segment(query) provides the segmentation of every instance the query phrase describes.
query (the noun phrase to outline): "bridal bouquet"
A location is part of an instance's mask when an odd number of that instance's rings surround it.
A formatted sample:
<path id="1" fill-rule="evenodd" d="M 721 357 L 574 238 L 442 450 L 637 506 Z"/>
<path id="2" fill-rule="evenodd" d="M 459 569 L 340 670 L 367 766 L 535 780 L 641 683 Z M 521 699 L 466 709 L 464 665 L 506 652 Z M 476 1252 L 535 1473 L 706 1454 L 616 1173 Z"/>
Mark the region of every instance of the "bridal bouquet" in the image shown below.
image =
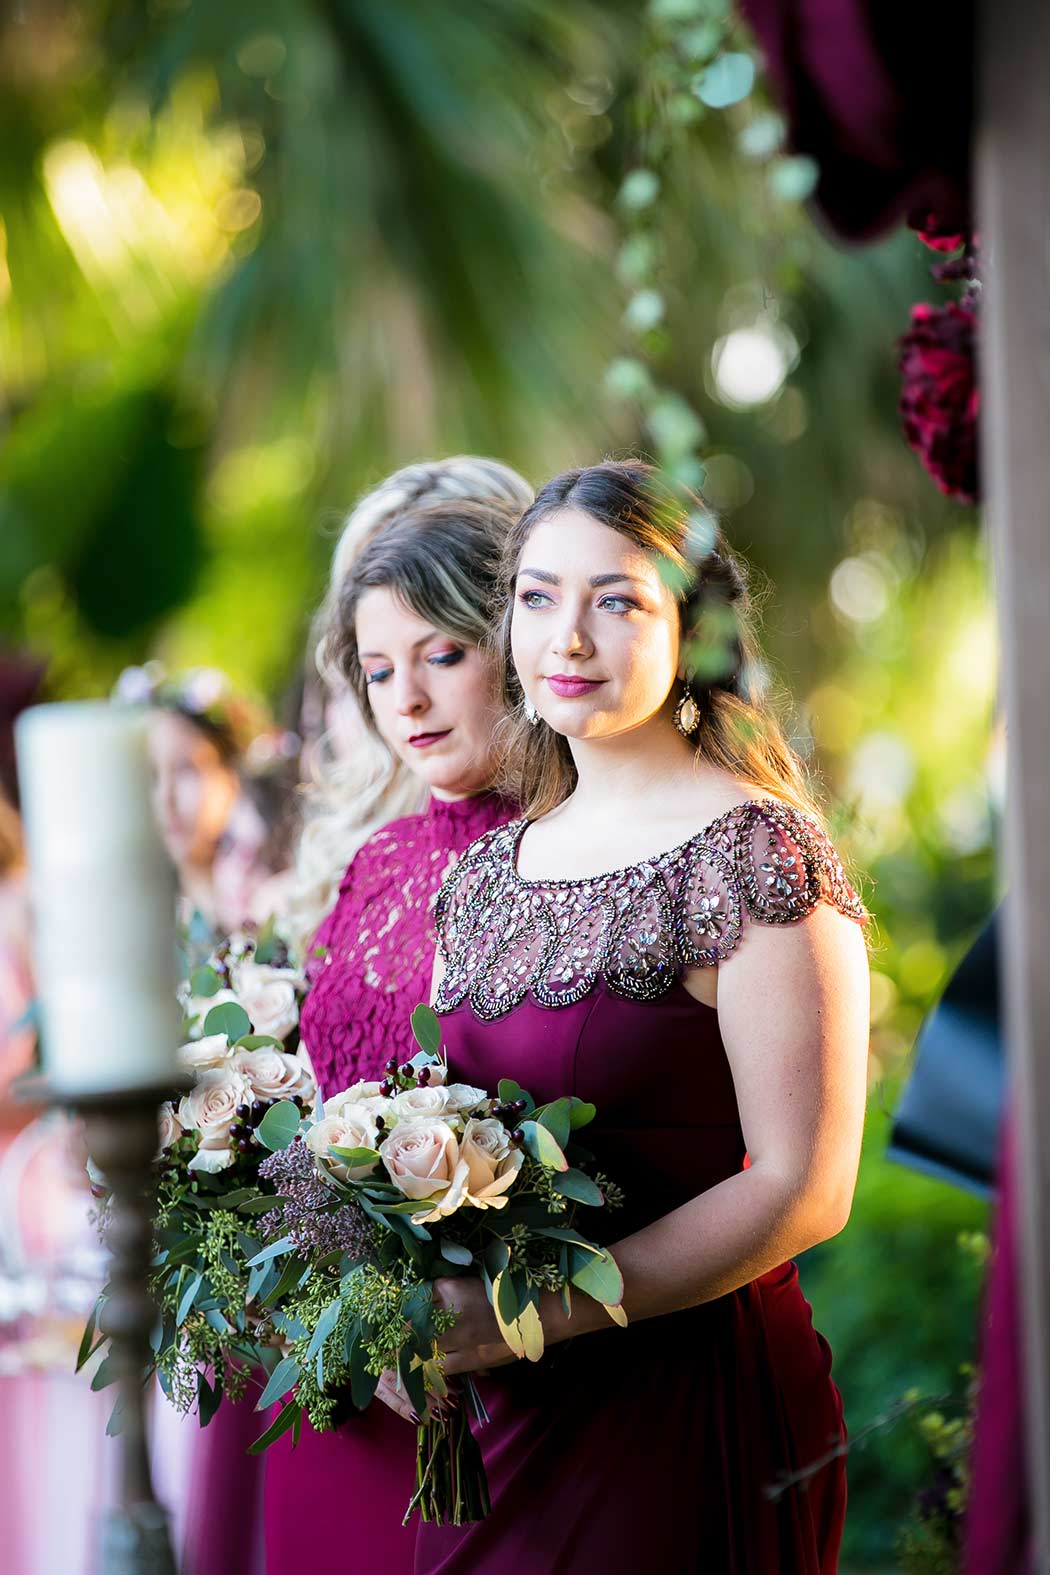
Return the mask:
<path id="1" fill-rule="evenodd" d="M 620 1203 L 619 1190 L 599 1174 L 590 1174 L 591 1159 L 575 1137 L 595 1116 L 594 1106 L 569 1096 L 540 1106 L 512 1080 L 501 1081 L 497 1093 L 450 1081 L 440 1050 L 440 1023 L 429 1007 L 420 1006 L 411 1019 L 420 1052 L 402 1065 L 389 1061 L 384 1081 L 359 1083 L 327 1100 L 319 1120 L 304 1123 L 288 1105 L 287 1139 L 259 1168 L 260 1177 L 275 1187 L 282 1200 L 259 1225 L 277 1237 L 252 1258 L 248 1300 L 271 1309 L 272 1324 L 285 1336 L 288 1353 L 273 1371 L 258 1407 L 285 1402 L 253 1450 L 259 1452 L 307 1415 L 315 1430 L 330 1427 L 344 1392 L 360 1410 L 370 1404 L 383 1371 L 395 1373 L 419 1417 L 416 1483 L 404 1520 L 417 1507 L 423 1519 L 455 1525 L 485 1517 L 490 1505 L 481 1456 L 463 1411 L 427 1403 L 446 1394 L 440 1338 L 456 1317 L 433 1303 L 433 1283 L 439 1276 L 474 1275 L 484 1284 L 504 1339 L 515 1355 L 537 1362 L 543 1352 L 540 1293 L 557 1292 L 570 1316 L 573 1290 L 595 1298 L 622 1325 L 622 1278 L 610 1253 L 590 1240 L 577 1222 L 581 1210 Z M 476 1418 L 485 1420 L 480 1398 L 469 1378 L 464 1385 Z"/>
<path id="2" fill-rule="evenodd" d="M 189 1038 L 177 1054 L 192 1083 L 180 1099 L 166 1102 L 159 1111 L 159 1147 L 155 1162 L 157 1206 L 151 1288 L 159 1308 L 150 1369 L 180 1412 L 197 1408 L 201 1425 L 209 1423 L 225 1393 L 235 1400 L 243 1395 L 251 1368 L 276 1361 L 273 1326 L 265 1309 L 255 1308 L 248 1293 L 249 1263 L 265 1243 L 253 1230 L 253 1218 L 273 1212 L 275 1187 L 260 1174 L 262 1161 L 289 1139 L 316 1100 L 316 1085 L 304 1051 L 296 1051 L 302 980 L 288 968 L 267 959 L 266 939 L 243 936 L 222 943 L 180 990 Z M 78 1358 L 78 1370 L 108 1339 L 97 1334 L 98 1316 L 107 1297 L 104 1289 L 86 1327 Z M 117 1376 L 106 1358 L 95 1372 L 91 1387 L 101 1390 Z M 95 1175 L 100 1227 L 106 1224 L 107 1196 L 104 1176 Z M 116 1412 L 108 1430 L 120 1427 Z"/>

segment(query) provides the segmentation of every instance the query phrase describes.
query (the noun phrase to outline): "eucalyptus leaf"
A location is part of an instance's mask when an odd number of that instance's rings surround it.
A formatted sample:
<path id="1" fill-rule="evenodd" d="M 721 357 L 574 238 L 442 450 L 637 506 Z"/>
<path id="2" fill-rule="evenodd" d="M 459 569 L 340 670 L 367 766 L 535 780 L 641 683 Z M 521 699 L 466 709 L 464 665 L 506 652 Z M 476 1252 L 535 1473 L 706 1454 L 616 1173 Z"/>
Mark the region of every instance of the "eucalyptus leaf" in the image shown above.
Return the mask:
<path id="1" fill-rule="evenodd" d="M 280 1206 L 288 1200 L 282 1196 L 272 1195 L 264 1195 L 246 1199 L 237 1205 L 237 1213 L 244 1215 L 253 1215 L 267 1213 Z"/>
<path id="2" fill-rule="evenodd" d="M 300 1370 L 298 1362 L 293 1357 L 285 1357 L 278 1364 L 272 1373 L 255 1408 L 258 1411 L 266 1410 L 292 1389 L 299 1378 Z"/>
<path id="3" fill-rule="evenodd" d="M 291 1236 L 286 1237 L 265 1247 L 247 1262 L 247 1267 L 252 1268 L 259 1264 L 265 1263 L 282 1253 L 291 1249 L 295 1245 Z"/>
<path id="4" fill-rule="evenodd" d="M 421 1003 L 411 1012 L 410 1025 L 414 1036 L 421 1049 L 431 1056 L 438 1056 L 441 1048 L 442 1036 L 440 1021 L 433 1009 L 427 1003 Z"/>
<path id="5" fill-rule="evenodd" d="M 302 1409 L 297 1401 L 291 1400 L 284 1405 L 272 1424 L 248 1449 L 248 1453 L 254 1455 L 263 1453 L 267 1447 L 296 1424 Z"/>
<path id="6" fill-rule="evenodd" d="M 522 1124 L 525 1147 L 528 1153 L 546 1168 L 558 1171 L 568 1170 L 568 1162 L 561 1148 L 554 1137 L 546 1127 L 536 1122 L 527 1121 Z"/>
<path id="7" fill-rule="evenodd" d="M 581 1204 L 592 1206 L 601 1206 L 604 1202 L 604 1195 L 596 1183 L 581 1170 L 571 1167 L 553 1181 L 553 1190 L 560 1195 L 568 1197 Z"/>
<path id="8" fill-rule="evenodd" d="M 210 1384 L 203 1373 L 199 1373 L 197 1397 L 200 1426 L 205 1427 L 209 1424 L 218 1410 L 222 1397 L 222 1387 L 221 1380 L 216 1380 L 214 1386 Z"/>
<path id="9" fill-rule="evenodd" d="M 464 1244 L 452 1241 L 442 1241 L 440 1245 L 440 1255 L 450 1263 L 468 1267 L 474 1260 L 472 1252 Z"/>
<path id="10" fill-rule="evenodd" d="M 597 1113 L 595 1104 L 573 1097 L 570 1101 L 570 1127 L 574 1132 L 593 1122 Z"/>
<path id="11" fill-rule="evenodd" d="M 203 1275 L 199 1272 L 191 1275 L 180 1296 L 176 1313 L 176 1325 L 180 1327 L 187 1317 L 204 1282 Z"/>
<path id="12" fill-rule="evenodd" d="M 252 1032 L 252 1025 L 246 1010 L 235 1002 L 224 1002 L 210 1009 L 204 1020 L 203 1029 L 204 1035 L 226 1034 L 231 1044 Z"/>
<path id="13" fill-rule="evenodd" d="M 238 1041 L 234 1048 L 241 1048 L 251 1051 L 266 1047 L 283 1048 L 283 1041 L 271 1035 L 249 1033 Z"/>
<path id="14" fill-rule="evenodd" d="M 255 1130 L 256 1137 L 268 1150 L 275 1151 L 286 1149 L 298 1134 L 301 1120 L 300 1110 L 293 1102 L 284 1100 L 270 1106 Z"/>
<path id="15" fill-rule="evenodd" d="M 118 1365 L 112 1356 L 107 1356 L 99 1365 L 91 1379 L 90 1388 L 94 1391 L 98 1392 L 117 1381 L 120 1375 Z"/>
<path id="16" fill-rule="evenodd" d="M 97 1301 L 89 1315 L 79 1346 L 76 1362 L 75 1371 L 80 1371 L 90 1354 L 98 1316 L 100 1309 L 100 1305 Z"/>
<path id="17" fill-rule="evenodd" d="M 534 1119 L 548 1130 L 561 1149 L 568 1143 L 571 1127 L 570 1115 L 572 1102 L 567 1098 L 561 1098 L 536 1111 Z"/>
<path id="18" fill-rule="evenodd" d="M 338 1298 L 326 1306 L 318 1318 L 307 1352 L 307 1360 L 313 1360 L 335 1327 L 339 1319 L 342 1303 Z"/>
<path id="19" fill-rule="evenodd" d="M 209 966 L 204 965 L 194 969 L 190 974 L 189 983 L 191 994 L 197 997 L 211 997 L 218 993 L 222 986 L 222 982 L 217 972 Z"/>
<path id="20" fill-rule="evenodd" d="M 623 1276 L 608 1250 L 595 1255 L 588 1255 L 585 1259 L 574 1253 L 571 1281 L 577 1288 L 604 1305 L 617 1304 L 623 1298 Z"/>

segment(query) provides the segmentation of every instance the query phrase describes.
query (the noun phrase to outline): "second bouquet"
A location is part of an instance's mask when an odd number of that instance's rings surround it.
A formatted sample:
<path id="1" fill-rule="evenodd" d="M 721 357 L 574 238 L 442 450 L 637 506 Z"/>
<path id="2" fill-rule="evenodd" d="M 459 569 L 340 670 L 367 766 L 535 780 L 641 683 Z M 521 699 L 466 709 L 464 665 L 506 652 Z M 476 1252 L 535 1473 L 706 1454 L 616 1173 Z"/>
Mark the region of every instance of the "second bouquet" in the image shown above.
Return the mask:
<path id="1" fill-rule="evenodd" d="M 537 1361 L 543 1353 L 540 1295 L 558 1293 L 569 1317 L 574 1290 L 601 1303 L 615 1322 L 624 1325 L 622 1277 L 610 1253 L 579 1226 L 581 1211 L 618 1205 L 619 1190 L 598 1172 L 575 1135 L 595 1117 L 595 1106 L 570 1095 L 540 1106 L 514 1080 L 501 1080 L 495 1092 L 451 1081 L 440 1051 L 440 1020 L 423 1005 L 411 1015 L 419 1052 L 410 1062 L 388 1062 L 384 1080 L 356 1084 L 326 1100 L 319 1120 L 290 1122 L 288 1142 L 263 1162 L 259 1173 L 277 1190 L 277 1207 L 259 1222 L 271 1240 L 250 1263 L 249 1298 L 266 1308 L 287 1342 L 287 1354 L 274 1370 L 259 1405 L 284 1404 L 254 1448 L 260 1451 L 306 1416 L 317 1431 L 372 1402 L 381 1374 L 392 1373 L 419 1417 L 416 1478 L 404 1519 L 417 1509 L 424 1520 L 456 1525 L 483 1518 L 490 1506 L 483 1462 L 465 1411 L 484 1422 L 484 1406 L 470 1378 L 463 1380 L 467 1407 L 447 1408 L 441 1339 L 456 1316 L 433 1302 L 433 1283 L 440 1277 L 471 1275 L 482 1279 L 506 1344 L 517 1357 Z"/>

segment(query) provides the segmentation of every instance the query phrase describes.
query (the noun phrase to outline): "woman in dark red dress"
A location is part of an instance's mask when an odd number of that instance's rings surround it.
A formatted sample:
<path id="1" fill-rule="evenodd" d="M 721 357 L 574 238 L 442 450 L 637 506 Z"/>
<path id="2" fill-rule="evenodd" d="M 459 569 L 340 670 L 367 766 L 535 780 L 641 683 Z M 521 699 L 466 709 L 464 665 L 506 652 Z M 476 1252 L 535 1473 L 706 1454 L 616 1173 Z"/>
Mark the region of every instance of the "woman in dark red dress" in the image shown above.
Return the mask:
<path id="1" fill-rule="evenodd" d="M 791 1257 L 843 1228 L 854 1188 L 863 1119 L 868 1011 L 864 910 L 814 812 L 797 762 L 759 695 L 740 570 L 710 522 L 686 512 L 645 466 L 634 462 L 569 473 L 547 485 L 508 542 L 507 694 L 519 717 L 518 765 L 528 817 L 486 835 L 463 858 L 439 899 L 440 974 L 435 999 L 454 1076 L 485 1087 L 512 1076 L 541 1100 L 572 1092 L 599 1106 L 587 1143 L 627 1201 L 603 1223 L 624 1277 L 627 1329 L 614 1328 L 599 1305 L 578 1296 L 568 1320 L 554 1294 L 540 1303 L 548 1350 L 539 1365 L 512 1364 L 479 1282 L 439 1281 L 439 1296 L 461 1314 L 445 1341 L 448 1373 L 474 1371 L 491 1420 L 478 1430 L 494 1497 L 491 1518 L 469 1527 L 419 1527 L 416 1575 L 632 1575 L 638 1568 L 717 1575 L 834 1575 L 845 1507 L 842 1410 L 826 1344 L 813 1329 Z"/>

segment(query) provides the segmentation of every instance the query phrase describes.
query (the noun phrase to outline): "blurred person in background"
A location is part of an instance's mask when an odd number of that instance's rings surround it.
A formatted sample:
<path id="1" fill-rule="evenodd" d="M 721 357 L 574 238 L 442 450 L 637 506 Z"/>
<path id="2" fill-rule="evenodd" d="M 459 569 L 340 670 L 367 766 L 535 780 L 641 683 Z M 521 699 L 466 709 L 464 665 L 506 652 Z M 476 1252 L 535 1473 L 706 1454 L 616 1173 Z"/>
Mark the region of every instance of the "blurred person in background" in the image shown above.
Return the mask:
<path id="1" fill-rule="evenodd" d="M 296 734 L 271 732 L 253 741 L 237 794 L 217 845 L 212 870 L 213 905 L 217 931 L 227 936 L 247 925 L 259 927 L 286 909 L 294 876 L 290 866 L 295 828 L 295 801 L 299 740 Z"/>
<path id="2" fill-rule="evenodd" d="M 262 713 L 233 689 L 227 676 L 214 668 L 193 669 L 169 679 L 159 663 L 126 669 L 117 682 L 114 699 L 154 707 L 150 739 L 155 814 L 161 835 L 176 870 L 183 901 L 182 917 L 188 922 L 195 913 L 213 930 L 217 921 L 213 880 L 215 855 L 240 788 L 238 766 L 253 740 L 266 729 Z"/>

